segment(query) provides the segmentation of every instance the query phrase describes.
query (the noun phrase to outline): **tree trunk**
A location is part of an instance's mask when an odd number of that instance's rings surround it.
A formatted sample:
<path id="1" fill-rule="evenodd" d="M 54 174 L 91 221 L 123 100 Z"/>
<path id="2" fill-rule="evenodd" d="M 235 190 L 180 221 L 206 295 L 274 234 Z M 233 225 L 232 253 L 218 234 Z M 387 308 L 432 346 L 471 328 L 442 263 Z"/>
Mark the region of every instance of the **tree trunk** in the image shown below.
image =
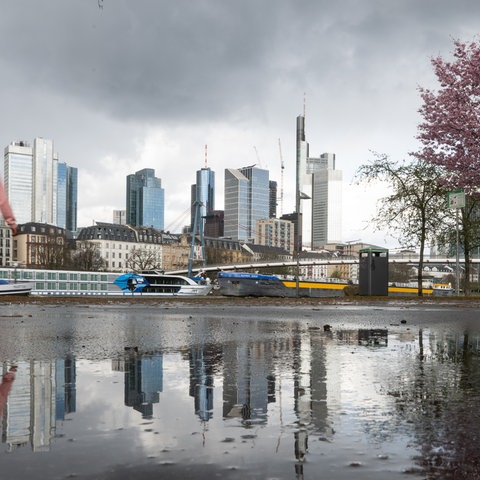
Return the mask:
<path id="1" fill-rule="evenodd" d="M 464 295 L 468 296 L 469 294 L 470 296 L 470 272 L 471 268 L 470 259 L 470 254 L 469 249 L 466 249 L 464 255 L 464 263 L 465 267 L 464 272 Z M 467 247 L 467 245 L 464 246 Z"/>
<path id="2" fill-rule="evenodd" d="M 419 259 L 418 280 L 418 296 L 421 297 L 423 296 L 423 271 L 424 259 L 425 237 L 425 233 L 426 232 L 422 231 L 420 246 Z"/>

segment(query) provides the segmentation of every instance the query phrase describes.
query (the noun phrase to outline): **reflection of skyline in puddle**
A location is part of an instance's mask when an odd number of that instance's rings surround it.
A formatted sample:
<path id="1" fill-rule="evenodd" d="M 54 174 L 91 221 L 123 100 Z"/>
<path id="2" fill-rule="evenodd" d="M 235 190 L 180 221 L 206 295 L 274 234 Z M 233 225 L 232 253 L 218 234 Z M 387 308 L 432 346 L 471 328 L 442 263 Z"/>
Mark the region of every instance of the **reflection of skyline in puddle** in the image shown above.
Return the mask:
<path id="1" fill-rule="evenodd" d="M 464 347 L 464 337 L 439 337 L 428 331 L 421 332 L 421 337 L 411 332 L 389 336 L 387 330 L 347 329 L 330 332 L 296 328 L 288 338 L 226 343 L 222 345 L 196 345 L 167 353 L 143 354 L 134 348 L 126 350 L 124 358 L 111 360 L 109 381 L 123 387 L 123 398 L 104 398 L 100 398 L 107 406 L 112 399 L 110 416 L 121 418 L 120 403 L 135 416 L 104 428 L 131 428 L 141 420 L 153 420 L 152 433 L 161 435 L 163 422 L 167 423 L 165 410 L 170 410 L 173 403 L 179 410 L 174 415 L 183 416 L 176 440 L 165 445 L 187 444 L 186 435 L 198 430 L 202 424 L 209 435 L 219 441 L 230 437 L 232 428 L 239 427 L 249 430 L 241 434 L 241 443 L 260 449 L 265 448 L 258 434 L 268 428 L 271 443 L 280 445 L 287 437 L 297 477 L 302 478 L 304 460 L 312 453 L 318 461 L 318 441 L 312 451 L 312 437 L 326 446 L 343 440 L 334 438 L 340 430 L 344 436 L 361 439 L 366 433 L 380 442 L 393 441 L 384 436 L 385 423 L 391 419 L 392 399 L 377 389 L 380 376 L 389 374 L 387 367 L 382 371 L 383 352 L 392 351 L 409 361 L 420 353 L 425 358 L 449 358 Z M 97 385 L 93 380 L 88 390 L 81 380 L 96 370 L 97 363 L 68 357 L 51 361 L 18 362 L 18 373 L 4 413 L 2 442 L 6 443 L 10 452 L 17 447 L 30 447 L 35 452 L 50 451 L 55 438 L 62 438 L 61 430 L 72 428 L 65 422 L 81 415 L 85 398 L 89 396 L 89 405 L 95 405 Z M 95 374 L 99 382 L 105 381 L 101 370 Z M 196 427 L 187 419 L 197 417 Z M 91 429 L 95 431 L 101 428 L 95 424 Z M 148 442 L 151 450 L 156 442 Z M 474 338 L 471 348 L 475 348 L 476 342 Z"/>

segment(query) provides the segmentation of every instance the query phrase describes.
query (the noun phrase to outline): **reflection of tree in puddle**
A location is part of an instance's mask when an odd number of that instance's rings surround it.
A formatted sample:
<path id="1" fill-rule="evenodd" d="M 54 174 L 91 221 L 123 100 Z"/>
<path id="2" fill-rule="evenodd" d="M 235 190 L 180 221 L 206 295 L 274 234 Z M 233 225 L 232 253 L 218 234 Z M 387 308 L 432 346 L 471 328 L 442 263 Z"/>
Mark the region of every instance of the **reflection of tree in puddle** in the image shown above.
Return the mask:
<path id="1" fill-rule="evenodd" d="M 420 328 L 418 353 L 415 360 L 406 364 L 405 369 L 392 380 L 392 386 L 387 393 L 394 397 L 398 415 L 403 421 L 413 426 L 421 456 L 416 458 L 416 462 L 431 479 L 469 479 L 480 478 L 480 437 L 477 432 L 480 421 L 480 361 L 478 344 L 479 338 L 470 338 L 469 334 L 459 335 L 442 335 L 424 331 Z"/>

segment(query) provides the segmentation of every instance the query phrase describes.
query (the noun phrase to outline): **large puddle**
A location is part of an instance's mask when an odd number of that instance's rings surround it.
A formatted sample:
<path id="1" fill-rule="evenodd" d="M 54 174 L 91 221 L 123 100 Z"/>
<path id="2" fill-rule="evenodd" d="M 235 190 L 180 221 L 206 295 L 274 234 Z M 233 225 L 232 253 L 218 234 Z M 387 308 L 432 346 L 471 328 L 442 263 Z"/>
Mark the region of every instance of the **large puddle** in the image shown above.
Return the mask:
<path id="1" fill-rule="evenodd" d="M 268 307 L 249 309 L 191 307 L 184 309 L 140 309 L 108 307 L 28 309 L 0 316 L 0 358 L 4 375 L 0 397 L 4 402 L 1 426 L 0 478 L 13 479 L 58 479 L 75 478 L 118 479 L 143 478 L 311 479 L 480 478 L 480 356 L 480 341 L 473 311 L 423 311 L 362 309 L 355 311 L 340 308 L 320 312 L 311 308 L 282 310 Z"/>

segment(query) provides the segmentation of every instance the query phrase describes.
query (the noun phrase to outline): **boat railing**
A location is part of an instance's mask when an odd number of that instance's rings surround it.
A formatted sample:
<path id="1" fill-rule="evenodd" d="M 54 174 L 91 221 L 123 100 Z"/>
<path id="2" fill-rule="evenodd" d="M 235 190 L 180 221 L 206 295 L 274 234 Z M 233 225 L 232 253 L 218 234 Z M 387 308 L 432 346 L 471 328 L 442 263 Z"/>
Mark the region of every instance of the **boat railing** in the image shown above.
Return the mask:
<path id="1" fill-rule="evenodd" d="M 349 280 L 333 277 L 326 277 L 316 278 L 300 276 L 299 281 L 315 282 L 324 283 L 345 284 L 349 284 Z M 294 281 L 296 280 L 296 276 L 290 275 L 280 276 L 279 274 L 278 278 L 282 280 Z"/>

